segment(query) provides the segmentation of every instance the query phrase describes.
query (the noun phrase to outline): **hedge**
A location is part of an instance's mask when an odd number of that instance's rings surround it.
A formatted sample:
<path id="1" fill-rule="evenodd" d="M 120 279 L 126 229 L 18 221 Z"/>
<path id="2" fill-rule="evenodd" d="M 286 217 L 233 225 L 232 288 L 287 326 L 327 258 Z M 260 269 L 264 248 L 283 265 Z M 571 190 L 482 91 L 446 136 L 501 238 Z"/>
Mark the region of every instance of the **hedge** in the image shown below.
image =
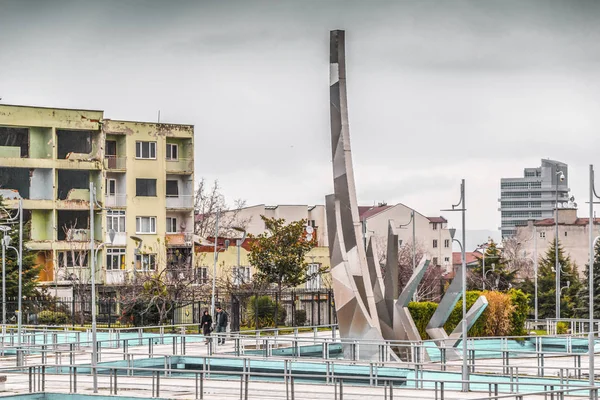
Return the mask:
<path id="1" fill-rule="evenodd" d="M 528 311 L 528 296 L 520 290 L 511 289 L 508 293 L 492 292 L 468 291 L 466 295 L 467 301 L 467 311 L 481 295 L 487 295 L 489 305 L 469 331 L 469 336 L 475 337 L 509 335 L 514 336 L 525 335 L 525 322 Z M 438 304 L 431 302 L 411 302 L 408 307 L 419 333 L 424 340 L 429 338 L 426 332 L 426 326 L 437 308 Z M 462 320 L 462 295 L 444 326 L 446 332 L 451 333 Z"/>

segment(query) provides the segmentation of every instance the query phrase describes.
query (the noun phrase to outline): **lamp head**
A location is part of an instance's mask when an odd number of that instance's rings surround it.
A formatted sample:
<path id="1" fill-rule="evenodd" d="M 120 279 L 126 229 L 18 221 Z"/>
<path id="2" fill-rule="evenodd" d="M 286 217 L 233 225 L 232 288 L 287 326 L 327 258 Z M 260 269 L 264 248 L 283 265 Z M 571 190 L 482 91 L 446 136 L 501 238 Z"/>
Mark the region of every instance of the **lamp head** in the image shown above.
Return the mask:
<path id="1" fill-rule="evenodd" d="M 450 228 L 449 231 L 452 241 L 453 240 L 456 232 L 456 229 L 454 228 Z"/>
<path id="2" fill-rule="evenodd" d="M 398 240 L 398 245 L 399 247 L 402 246 L 403 240 L 401 239 Z"/>
<path id="3" fill-rule="evenodd" d="M 562 182 L 565 180 L 565 176 L 563 172 L 561 171 L 559 171 L 559 181 Z"/>
<path id="4" fill-rule="evenodd" d="M 143 239 L 137 236 L 130 236 L 130 239 L 134 240 L 136 242 L 137 246 L 134 250 L 134 254 L 139 254 L 139 252 L 141 248 L 143 240 Z"/>
<path id="5" fill-rule="evenodd" d="M 9 232 L 12 229 L 8 226 L 4 225 L 0 225 L 0 231 L 4 232 L 5 233 Z"/>

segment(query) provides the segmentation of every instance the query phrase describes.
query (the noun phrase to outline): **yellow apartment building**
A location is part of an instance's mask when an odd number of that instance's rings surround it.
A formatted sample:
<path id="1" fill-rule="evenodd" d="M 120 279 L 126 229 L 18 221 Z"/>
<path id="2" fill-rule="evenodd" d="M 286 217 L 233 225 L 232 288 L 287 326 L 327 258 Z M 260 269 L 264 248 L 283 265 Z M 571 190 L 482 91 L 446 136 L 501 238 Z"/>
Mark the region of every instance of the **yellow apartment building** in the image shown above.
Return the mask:
<path id="1" fill-rule="evenodd" d="M 90 283 L 90 256 L 96 256 L 96 281 L 101 289 L 109 292 L 124 284 L 138 272 L 169 268 L 175 269 L 193 266 L 193 251 L 194 127 L 189 125 L 109 120 L 105 118 L 103 111 L 49 108 L 11 105 L 0 105 L 0 192 L 8 208 L 16 209 L 22 199 L 25 221 L 31 223 L 30 238 L 25 238 L 27 248 L 36 252 L 39 264 L 43 267 L 39 278 L 40 284 L 52 287 L 60 298 L 72 296 L 74 285 Z M 96 200 L 92 202 L 95 246 L 98 254 L 90 255 L 90 187 L 94 188 Z M 114 239 L 108 234 L 114 230 Z"/>

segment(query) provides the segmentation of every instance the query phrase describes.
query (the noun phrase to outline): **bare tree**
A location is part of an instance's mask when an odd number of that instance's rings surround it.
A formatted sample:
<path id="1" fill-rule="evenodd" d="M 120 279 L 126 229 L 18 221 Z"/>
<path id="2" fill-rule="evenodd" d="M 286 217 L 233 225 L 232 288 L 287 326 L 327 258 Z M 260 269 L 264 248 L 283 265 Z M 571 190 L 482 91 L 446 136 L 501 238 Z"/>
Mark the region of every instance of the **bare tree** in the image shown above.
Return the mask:
<path id="1" fill-rule="evenodd" d="M 417 301 L 421 301 L 425 300 L 432 301 L 440 301 L 443 292 L 444 278 L 444 269 L 440 266 L 434 266 L 430 264 L 426 271 L 416 292 L 415 297 Z M 398 251 L 399 289 L 401 292 L 410 279 L 413 273 L 413 247 L 412 242 L 408 242 L 400 247 Z M 382 274 L 385 273 L 387 238 L 379 237 L 375 237 L 376 253 L 376 257 L 382 268 Z M 415 260 L 417 266 L 420 263 L 425 254 L 423 246 L 417 242 L 415 248 Z"/>
<path id="2" fill-rule="evenodd" d="M 240 210 L 246 206 L 245 200 L 239 199 L 234 201 L 233 207 L 229 207 L 219 185 L 216 179 L 211 187 L 203 177 L 198 184 L 195 194 L 195 202 L 194 206 L 195 212 L 195 233 L 203 238 L 215 235 L 215 221 L 217 212 L 220 211 L 219 222 L 219 236 L 230 237 L 239 236 L 239 233 L 232 229 L 234 227 L 246 228 L 250 221 L 247 217 L 246 219 L 240 217 Z"/>
<path id="3" fill-rule="evenodd" d="M 512 236 L 504 239 L 503 242 L 502 257 L 506 260 L 509 271 L 516 271 L 517 278 L 522 279 L 533 278 L 533 262 L 530 258 L 532 254 L 524 254 L 523 243 L 528 239 L 524 239 L 518 236 Z"/>
<path id="4" fill-rule="evenodd" d="M 79 306 L 74 312 L 77 317 L 79 323 L 83 325 L 85 322 L 85 313 L 89 306 L 91 299 L 91 273 L 90 264 L 91 260 L 89 252 L 89 243 L 86 241 L 88 229 L 77 228 L 78 220 L 76 219 L 69 224 L 65 224 L 62 228 L 65 234 L 65 239 L 69 246 L 69 250 L 65 251 L 59 252 L 54 280 L 57 281 L 60 279 L 71 283 L 73 297 L 77 299 Z"/>

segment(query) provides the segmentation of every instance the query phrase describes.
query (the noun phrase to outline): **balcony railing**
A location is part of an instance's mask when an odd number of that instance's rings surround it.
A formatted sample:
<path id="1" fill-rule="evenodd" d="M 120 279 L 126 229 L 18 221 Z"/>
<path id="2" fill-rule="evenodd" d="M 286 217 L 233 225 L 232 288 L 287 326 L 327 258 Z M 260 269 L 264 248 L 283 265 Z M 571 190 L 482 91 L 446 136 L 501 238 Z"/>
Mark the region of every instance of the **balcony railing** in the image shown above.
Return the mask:
<path id="1" fill-rule="evenodd" d="M 126 195 L 124 194 L 116 194 L 112 195 L 105 195 L 105 203 L 106 207 L 125 207 L 126 205 Z"/>
<path id="2" fill-rule="evenodd" d="M 123 284 L 125 283 L 127 271 L 125 270 L 107 270 L 106 273 L 106 281 L 105 283 L 109 285 L 118 285 Z"/>
<path id="3" fill-rule="evenodd" d="M 193 172 L 193 159 L 188 159 L 182 158 L 176 159 L 172 159 L 166 158 L 166 172 Z"/>
<path id="4" fill-rule="evenodd" d="M 125 157 L 110 155 L 106 155 L 105 157 L 104 164 L 105 169 L 114 170 L 126 169 L 126 159 Z"/>
<path id="5" fill-rule="evenodd" d="M 172 246 L 180 246 L 191 247 L 193 244 L 193 238 L 194 232 L 180 232 L 172 233 L 166 232 L 166 241 L 167 245 Z"/>
<path id="6" fill-rule="evenodd" d="M 189 195 L 181 195 L 179 196 L 167 196 L 166 201 L 166 208 L 193 208 L 193 197 L 195 196 Z"/>

